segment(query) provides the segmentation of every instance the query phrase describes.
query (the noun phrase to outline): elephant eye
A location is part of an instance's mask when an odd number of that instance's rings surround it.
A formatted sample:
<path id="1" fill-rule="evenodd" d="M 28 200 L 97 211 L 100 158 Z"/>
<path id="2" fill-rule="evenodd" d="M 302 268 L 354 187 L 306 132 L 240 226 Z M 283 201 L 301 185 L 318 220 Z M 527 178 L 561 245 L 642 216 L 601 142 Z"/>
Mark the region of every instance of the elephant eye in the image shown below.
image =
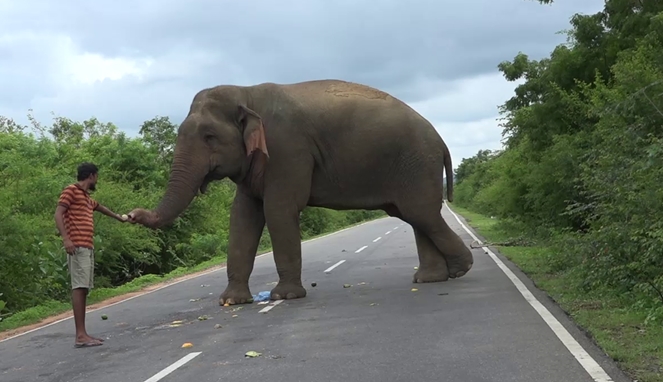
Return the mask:
<path id="1" fill-rule="evenodd" d="M 219 143 L 219 141 L 215 134 L 206 134 L 204 137 L 204 139 L 207 145 L 209 145 L 212 147 L 214 147 L 218 145 Z"/>

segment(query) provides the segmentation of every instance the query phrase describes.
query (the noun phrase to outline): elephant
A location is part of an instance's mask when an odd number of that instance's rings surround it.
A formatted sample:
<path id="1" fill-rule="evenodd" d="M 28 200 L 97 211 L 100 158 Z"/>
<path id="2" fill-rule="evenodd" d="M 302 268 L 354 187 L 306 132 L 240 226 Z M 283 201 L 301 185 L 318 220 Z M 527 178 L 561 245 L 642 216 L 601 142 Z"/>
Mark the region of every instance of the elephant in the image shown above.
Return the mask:
<path id="1" fill-rule="evenodd" d="M 381 90 L 365 85 L 341 80 L 325 79 L 286 84 L 268 82 L 250 86 L 220 85 L 202 89 L 194 95 L 188 114 L 178 128 L 172 165 L 165 192 L 155 209 L 136 208 L 128 214 L 130 222 L 154 229 L 170 224 L 184 211 L 198 194 L 204 194 L 209 183 L 227 178 L 237 185 L 230 214 L 227 262 L 228 285 L 219 298 L 219 305 L 249 304 L 253 301 L 248 282 L 253 269 L 260 238 L 266 224 L 271 238 L 274 258 L 279 280 L 270 293 L 271 300 L 304 298 L 307 293 L 301 281 L 302 261 L 299 216 L 306 206 L 343 210 L 357 209 L 380 210 L 409 224 L 413 228 L 419 264 L 412 283 L 442 282 L 465 275 L 473 265 L 472 253 L 459 236 L 450 228 L 441 215 L 443 200 L 443 169 L 446 169 L 447 201 L 453 201 L 453 174 L 449 149 L 432 124 L 402 101 Z"/>

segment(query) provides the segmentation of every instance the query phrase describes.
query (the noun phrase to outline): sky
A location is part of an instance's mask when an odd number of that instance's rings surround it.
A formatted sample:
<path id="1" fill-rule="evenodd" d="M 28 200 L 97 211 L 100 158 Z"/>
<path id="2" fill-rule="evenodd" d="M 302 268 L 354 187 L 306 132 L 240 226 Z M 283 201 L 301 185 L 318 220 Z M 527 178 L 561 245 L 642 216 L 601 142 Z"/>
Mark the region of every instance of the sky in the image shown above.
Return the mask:
<path id="1" fill-rule="evenodd" d="M 265 82 L 288 83 L 319 79 L 339 79 L 371 85 L 402 99 L 431 122 L 450 148 L 455 169 L 463 158 L 471 157 L 480 149 L 501 149 L 498 106 L 511 97 L 518 82 L 507 82 L 496 66 L 522 52 L 537 60 L 549 55 L 555 46 L 567 40 L 560 32 L 570 27 L 569 21 L 574 13 L 592 14 L 603 9 L 603 0 L 557 0 L 551 5 L 542 5 L 534 0 L 476 0 L 454 1 L 430 0 L 257 0 L 247 1 L 209 0 L 88 0 L 0 0 L 0 106 L 0 114 L 26 124 L 29 108 L 40 123 L 52 124 L 53 114 L 79 121 L 93 117 L 115 124 L 130 136 L 136 136 L 142 122 L 158 115 L 167 116 L 177 125 L 185 118 L 194 95 L 203 88 L 224 84 L 251 85 Z"/>

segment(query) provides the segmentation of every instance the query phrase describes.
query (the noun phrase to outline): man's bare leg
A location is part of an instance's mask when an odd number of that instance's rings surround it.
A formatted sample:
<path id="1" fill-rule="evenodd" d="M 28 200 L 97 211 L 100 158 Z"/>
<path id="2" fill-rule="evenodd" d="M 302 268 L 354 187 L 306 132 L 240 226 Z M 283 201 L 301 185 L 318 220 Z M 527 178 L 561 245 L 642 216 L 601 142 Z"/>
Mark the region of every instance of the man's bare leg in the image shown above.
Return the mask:
<path id="1" fill-rule="evenodd" d="M 89 336 L 85 329 L 86 298 L 88 293 L 88 289 L 82 288 L 77 288 L 72 290 L 72 301 L 76 334 L 76 346 L 98 346 L 102 344 L 102 340 L 100 339 Z"/>

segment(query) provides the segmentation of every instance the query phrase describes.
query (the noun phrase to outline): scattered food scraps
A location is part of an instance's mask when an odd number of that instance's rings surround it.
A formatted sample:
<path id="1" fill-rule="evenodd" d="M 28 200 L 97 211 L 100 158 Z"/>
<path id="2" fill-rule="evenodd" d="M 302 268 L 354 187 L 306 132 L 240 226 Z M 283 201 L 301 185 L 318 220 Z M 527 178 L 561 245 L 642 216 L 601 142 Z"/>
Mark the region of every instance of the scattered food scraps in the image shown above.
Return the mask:
<path id="1" fill-rule="evenodd" d="M 181 324 L 185 321 L 181 320 L 175 320 L 177 321 L 173 321 L 172 324 Z"/>
<path id="2" fill-rule="evenodd" d="M 359 283 L 357 284 L 359 285 L 366 285 L 366 282 L 361 282 Z"/>
<path id="3" fill-rule="evenodd" d="M 245 357 L 248 357 L 253 358 L 261 356 L 262 354 L 258 352 L 254 351 L 247 351 L 249 352 L 245 353 Z"/>
<path id="4" fill-rule="evenodd" d="M 343 287 L 346 288 L 350 288 L 351 286 L 351 284 L 344 284 Z"/>
<path id="5" fill-rule="evenodd" d="M 269 301 L 263 301 L 261 302 L 260 302 L 256 305 L 265 305 L 269 303 Z"/>
<path id="6" fill-rule="evenodd" d="M 230 304 L 226 302 L 226 304 L 225 302 L 223 306 L 226 307 L 230 306 Z"/>
<path id="7" fill-rule="evenodd" d="M 375 306 L 379 304 L 376 303 L 371 303 L 370 306 Z"/>
<path id="8" fill-rule="evenodd" d="M 191 343 L 185 343 L 180 347 L 184 348 L 188 348 L 193 347 L 193 344 Z"/>
<path id="9" fill-rule="evenodd" d="M 223 327 L 222 326 L 221 324 L 215 324 L 214 327 L 215 329 L 219 329 Z"/>
<path id="10" fill-rule="evenodd" d="M 241 306 L 237 306 L 239 307 L 236 307 L 230 310 L 233 312 L 238 311 L 243 309 L 243 307 Z"/>
<path id="11" fill-rule="evenodd" d="M 200 298 L 195 298 L 197 299 L 190 299 L 189 302 L 195 302 L 201 300 Z"/>
<path id="12" fill-rule="evenodd" d="M 418 267 L 416 266 L 415 265 L 414 270 L 418 270 Z"/>
<path id="13" fill-rule="evenodd" d="M 414 292 L 418 291 L 418 289 L 416 288 L 412 288 L 411 291 Z"/>
<path id="14" fill-rule="evenodd" d="M 210 286 L 207 284 L 202 284 L 201 287 L 202 288 Z"/>
<path id="15" fill-rule="evenodd" d="M 234 318 L 238 317 L 238 315 L 232 315 L 232 318 Z"/>
<path id="16" fill-rule="evenodd" d="M 182 325 L 180 324 L 172 324 L 168 325 L 168 327 L 178 327 Z"/>
<path id="17" fill-rule="evenodd" d="M 103 320 L 107 320 L 108 318 L 108 316 L 104 314 L 102 316 L 101 314 L 101 319 Z"/>
<path id="18" fill-rule="evenodd" d="M 203 316 L 199 316 L 198 319 L 200 321 L 208 320 L 209 318 L 209 316 L 205 315 L 201 315 Z"/>
<path id="19" fill-rule="evenodd" d="M 316 282 L 312 282 L 311 285 L 312 287 L 316 287 L 317 285 L 317 283 Z"/>

